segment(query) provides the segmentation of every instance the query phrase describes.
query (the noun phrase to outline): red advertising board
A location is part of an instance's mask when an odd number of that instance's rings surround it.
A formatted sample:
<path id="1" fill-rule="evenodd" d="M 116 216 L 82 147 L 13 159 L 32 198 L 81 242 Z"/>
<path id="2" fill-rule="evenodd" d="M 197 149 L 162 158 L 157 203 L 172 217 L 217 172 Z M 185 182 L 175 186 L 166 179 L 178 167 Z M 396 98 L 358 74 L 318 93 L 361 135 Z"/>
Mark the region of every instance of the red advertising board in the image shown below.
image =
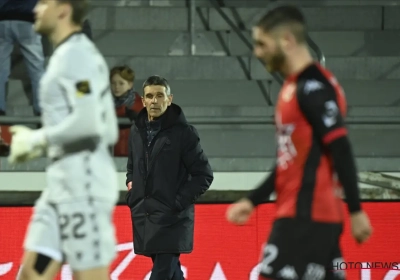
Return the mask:
<path id="1" fill-rule="evenodd" d="M 182 263 L 187 280 L 257 280 L 257 264 L 260 254 L 261 247 L 270 231 L 275 208 L 273 204 L 266 204 L 259 207 L 247 225 L 239 227 L 227 223 L 225 219 L 225 211 L 228 205 L 209 204 L 209 205 L 196 205 L 195 243 L 195 248 L 192 254 L 182 256 Z M 370 217 L 374 230 L 373 236 L 365 245 L 357 245 L 350 236 L 349 224 L 346 223 L 342 243 L 343 256 L 347 262 L 400 262 L 400 202 L 376 202 L 363 204 Z M 22 250 L 21 246 L 32 209 L 28 207 L 0 207 L 0 219 L 1 223 L 0 234 L 0 279 L 14 279 L 19 267 Z M 111 267 L 111 279 L 132 280 L 143 280 L 148 279 L 151 267 L 151 263 L 146 257 L 136 256 L 132 250 L 132 234 L 129 208 L 125 206 L 118 206 L 114 215 L 118 239 L 118 255 Z M 348 279 L 353 280 L 400 280 L 400 270 L 385 269 L 365 270 L 356 269 L 347 271 Z M 58 279 L 65 280 L 72 279 L 68 266 L 65 265 Z"/>

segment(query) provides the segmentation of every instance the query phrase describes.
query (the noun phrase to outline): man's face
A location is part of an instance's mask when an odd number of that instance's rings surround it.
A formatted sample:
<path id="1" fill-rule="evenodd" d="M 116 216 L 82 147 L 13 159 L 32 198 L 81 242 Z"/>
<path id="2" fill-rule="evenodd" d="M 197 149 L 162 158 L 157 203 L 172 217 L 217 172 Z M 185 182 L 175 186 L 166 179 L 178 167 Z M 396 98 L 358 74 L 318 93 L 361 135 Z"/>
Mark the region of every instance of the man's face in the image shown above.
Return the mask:
<path id="1" fill-rule="evenodd" d="M 118 97 L 119 96 L 123 95 L 125 93 L 133 87 L 133 83 L 126 80 L 121 77 L 120 74 L 116 74 L 112 77 L 111 82 L 111 88 L 113 95 Z"/>
<path id="2" fill-rule="evenodd" d="M 35 19 L 34 27 L 35 31 L 43 35 L 48 35 L 56 28 L 59 19 L 65 17 L 67 12 L 65 4 L 61 4 L 55 0 L 39 0 L 34 9 Z"/>
<path id="3" fill-rule="evenodd" d="M 277 37 L 265 32 L 259 27 L 253 27 L 252 33 L 254 44 L 254 52 L 255 56 L 263 61 L 266 67 L 269 72 L 281 72 L 284 65 L 286 61 L 286 56 L 281 46 L 281 41 Z"/>
<path id="4" fill-rule="evenodd" d="M 144 88 L 143 104 L 146 108 L 148 113 L 149 119 L 152 120 L 161 116 L 167 109 L 171 105 L 172 101 L 172 95 L 167 95 L 166 88 L 160 85 L 151 85 Z"/>

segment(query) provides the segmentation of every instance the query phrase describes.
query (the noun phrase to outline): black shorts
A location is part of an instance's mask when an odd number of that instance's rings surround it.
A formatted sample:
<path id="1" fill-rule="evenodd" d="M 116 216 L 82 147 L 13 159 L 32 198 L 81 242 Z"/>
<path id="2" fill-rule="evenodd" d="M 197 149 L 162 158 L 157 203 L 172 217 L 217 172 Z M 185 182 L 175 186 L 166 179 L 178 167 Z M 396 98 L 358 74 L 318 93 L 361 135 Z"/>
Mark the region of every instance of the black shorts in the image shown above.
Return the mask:
<path id="1" fill-rule="evenodd" d="M 344 271 L 332 271 L 333 263 L 342 262 L 343 260 L 339 245 L 339 240 L 342 230 L 342 224 L 337 224 L 319 223 L 297 219 L 284 218 L 275 221 L 268 242 L 264 248 L 262 260 L 261 264 L 260 279 L 287 280 L 291 279 L 306 280 L 329 280 L 334 279 L 341 280 L 345 279 Z"/>

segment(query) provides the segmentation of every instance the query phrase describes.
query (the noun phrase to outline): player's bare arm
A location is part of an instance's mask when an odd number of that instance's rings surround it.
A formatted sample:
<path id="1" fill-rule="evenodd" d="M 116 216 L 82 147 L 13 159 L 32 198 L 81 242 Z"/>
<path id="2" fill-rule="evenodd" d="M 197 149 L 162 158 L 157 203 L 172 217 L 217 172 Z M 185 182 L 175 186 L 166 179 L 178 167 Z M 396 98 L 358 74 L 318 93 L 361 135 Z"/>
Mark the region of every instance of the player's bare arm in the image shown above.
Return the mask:
<path id="1" fill-rule="evenodd" d="M 226 215 L 228 221 L 235 224 L 241 225 L 245 224 L 248 220 L 252 213 L 254 208 L 260 204 L 271 195 L 274 190 L 275 179 L 276 175 L 275 170 L 275 166 L 272 171 L 259 186 L 250 192 L 248 196 L 231 205 L 227 210 Z"/>

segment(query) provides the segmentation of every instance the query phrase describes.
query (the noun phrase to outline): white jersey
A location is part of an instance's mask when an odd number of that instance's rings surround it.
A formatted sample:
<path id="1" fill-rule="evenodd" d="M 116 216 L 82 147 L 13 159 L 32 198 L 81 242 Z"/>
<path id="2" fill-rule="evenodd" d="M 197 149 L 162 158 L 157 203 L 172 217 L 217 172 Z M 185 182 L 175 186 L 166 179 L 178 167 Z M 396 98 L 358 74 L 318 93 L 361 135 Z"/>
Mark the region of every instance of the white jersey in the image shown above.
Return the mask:
<path id="1" fill-rule="evenodd" d="M 114 145 L 118 138 L 118 126 L 112 97 L 109 85 L 109 72 L 108 67 L 103 57 L 93 43 L 82 33 L 75 33 L 58 46 L 50 59 L 48 67 L 40 83 L 40 90 L 39 99 L 42 110 L 42 125 L 48 144 L 47 154 L 50 159 L 55 160 L 47 169 L 48 183 L 47 188 L 42 195 L 55 202 L 64 201 L 87 196 L 100 198 L 108 200 L 116 200 L 118 195 L 117 175 L 112 157 L 109 151 L 109 147 Z"/>

